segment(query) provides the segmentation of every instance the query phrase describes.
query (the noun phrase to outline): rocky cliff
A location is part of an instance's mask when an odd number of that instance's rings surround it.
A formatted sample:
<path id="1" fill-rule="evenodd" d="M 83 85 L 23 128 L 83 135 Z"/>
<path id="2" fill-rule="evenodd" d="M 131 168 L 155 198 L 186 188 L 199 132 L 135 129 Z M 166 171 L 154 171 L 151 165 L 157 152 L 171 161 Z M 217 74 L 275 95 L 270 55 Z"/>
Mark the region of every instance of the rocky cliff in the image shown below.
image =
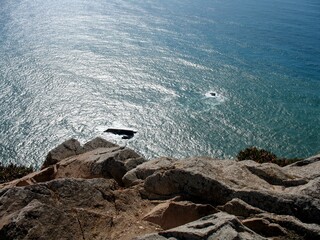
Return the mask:
<path id="1" fill-rule="evenodd" d="M 280 167 L 271 163 L 260 164 L 253 161 L 217 160 L 209 158 L 198 157 L 183 159 L 161 158 L 148 161 L 132 150 L 118 146 L 99 137 L 81 146 L 77 140 L 72 139 L 67 141 L 50 151 L 40 171 L 32 173 L 20 179 L 0 185 L 0 239 L 134 239 L 138 240 L 165 239 L 314 239 L 320 239 L 320 154 L 284 167 Z"/>

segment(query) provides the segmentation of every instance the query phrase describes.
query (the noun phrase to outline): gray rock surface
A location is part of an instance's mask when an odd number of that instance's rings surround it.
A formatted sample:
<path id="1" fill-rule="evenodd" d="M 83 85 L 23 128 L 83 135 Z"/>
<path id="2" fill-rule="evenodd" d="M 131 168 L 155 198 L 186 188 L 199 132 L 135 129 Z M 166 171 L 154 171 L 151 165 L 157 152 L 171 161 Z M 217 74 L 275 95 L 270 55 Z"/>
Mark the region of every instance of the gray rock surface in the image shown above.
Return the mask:
<path id="1" fill-rule="evenodd" d="M 99 148 L 110 148 L 119 147 L 118 145 L 110 142 L 100 137 L 96 137 L 83 145 L 83 151 L 86 152 Z"/>
<path id="2" fill-rule="evenodd" d="M 244 217 L 245 218 L 258 214 L 266 212 L 258 208 L 253 207 L 245 202 L 237 198 L 235 198 L 233 199 L 222 206 L 220 206 L 216 207 L 220 210 L 236 216 Z"/>
<path id="3" fill-rule="evenodd" d="M 82 178 L 86 179 L 103 177 L 104 178 L 112 178 L 122 185 L 122 178 L 124 174 L 147 160 L 132 150 L 127 148 L 121 147 L 100 138 L 95 138 L 82 147 L 78 141 L 74 140 L 69 140 L 49 152 L 48 156 L 54 157 L 55 161 L 51 161 L 53 158 L 49 158 L 51 163 L 54 162 L 56 163 L 47 167 L 38 172 L 32 173 L 20 179 L 0 185 L 0 188 L 5 188 L 15 186 L 24 186 L 60 178 Z M 48 163 L 48 157 L 44 163 Z"/>
<path id="4" fill-rule="evenodd" d="M 190 222 L 194 221 L 203 217 L 218 212 L 215 208 L 210 205 L 206 204 L 196 204 L 192 202 L 188 201 L 168 201 L 158 205 L 149 213 L 142 219 L 156 224 L 160 226 L 164 229 L 168 229 L 180 226 Z"/>
<path id="5" fill-rule="evenodd" d="M 118 188 L 114 180 L 99 179 L 87 180 L 65 179 L 60 179 L 21 188 L 13 188 L 6 191 L 0 198 L 0 215 L 5 217 L 0 220 L 0 239 L 49 239 L 54 236 L 58 239 L 83 239 L 86 234 L 88 238 L 96 234 L 112 222 L 112 212 L 114 215 L 116 210 L 111 200 L 113 199 L 112 190 Z M 101 221 L 102 215 L 106 221 L 105 225 L 95 226 L 95 231 L 90 231 L 91 226 L 85 226 L 90 216 L 91 221 Z M 103 215 L 101 208 L 109 209 L 110 215 Z"/>
<path id="6" fill-rule="evenodd" d="M 99 137 L 81 146 L 77 140 L 72 139 L 67 141 L 50 151 L 41 171 L 35 172 L 14 181 L 0 185 L 0 239 L 173 239 L 271 239 L 320 239 L 320 155 L 315 156 L 284 167 L 280 167 L 271 163 L 259 164 L 253 161 L 216 160 L 209 158 L 199 157 L 183 159 L 161 158 L 147 161 L 133 150 L 115 145 Z"/>
<path id="7" fill-rule="evenodd" d="M 120 147 L 117 145 L 107 141 L 102 138 L 98 137 L 88 142 L 82 146 L 81 145 L 79 141 L 75 139 L 70 139 L 64 142 L 53 149 L 49 152 L 41 168 L 43 169 L 49 166 L 57 163 L 60 161 L 69 157 L 81 154 L 98 148 L 103 148 Z"/>
<path id="8" fill-rule="evenodd" d="M 186 224 L 182 226 L 158 233 L 158 234 L 151 235 L 135 239 L 139 240 L 160 239 L 174 239 L 207 240 L 214 239 L 237 240 L 235 239 L 243 240 L 252 239 L 261 240 L 266 238 L 262 237 L 243 225 L 235 216 L 231 215 L 221 212 L 215 214 L 204 217 L 196 221 Z"/>
<path id="9" fill-rule="evenodd" d="M 290 174 L 295 175 L 307 180 L 315 179 L 320 177 L 320 170 L 319 172 L 320 164 L 320 154 L 316 155 L 308 158 L 284 167 L 283 169 L 289 173 Z"/>
<path id="10" fill-rule="evenodd" d="M 122 184 L 122 178 L 125 174 L 127 172 L 135 167 L 140 164 L 146 161 L 145 159 L 131 149 L 124 148 L 116 149 L 108 152 L 99 152 L 99 159 L 93 164 L 91 169 L 91 173 L 105 177 L 109 177 L 113 178 L 120 184 Z"/>
<path id="11" fill-rule="evenodd" d="M 121 190 L 115 180 L 98 178 L 94 179 L 67 179 L 65 178 L 23 187 L 16 187 L 9 189 L 1 190 L 0 195 L 0 239 L 117 239 L 130 239 L 133 234 L 144 234 L 152 232 L 157 228 L 146 222 L 136 223 L 136 218 L 142 217 L 144 209 L 151 209 L 146 201 L 141 199 L 138 193 L 133 189 L 126 191 Z M 125 229 L 125 233 L 120 232 Z M 129 236 L 125 235 L 132 232 Z"/>
<path id="12" fill-rule="evenodd" d="M 278 224 L 269 222 L 268 220 L 262 218 L 258 218 L 257 217 L 248 219 L 242 221 L 242 224 L 249 228 L 255 232 L 264 236 L 271 237 L 284 236 L 288 235 L 288 232 Z"/>
<path id="13" fill-rule="evenodd" d="M 75 139 L 69 139 L 50 151 L 47 155 L 46 159 L 41 168 L 42 169 L 43 169 L 51 165 L 55 164 L 61 160 L 71 156 L 83 153 L 83 149 L 81 146 L 79 141 Z"/>
<path id="14" fill-rule="evenodd" d="M 216 160 L 205 158 L 190 158 L 177 161 L 170 159 L 159 159 L 150 161 L 141 165 L 129 172 L 123 177 L 123 181 L 129 185 L 141 178 L 144 182 L 144 187 L 147 193 L 171 197 L 177 195 L 185 195 L 197 198 L 214 205 L 223 205 L 235 198 L 240 199 L 250 205 L 265 211 L 287 215 L 293 215 L 303 221 L 311 223 L 320 223 L 320 200 L 314 197 L 319 191 L 319 179 L 308 180 L 303 179 L 301 175 L 292 174 L 290 170 L 283 169 L 273 164 L 258 164 L 252 161 L 246 161 L 238 162 L 231 160 Z M 316 164 L 319 162 L 313 162 L 312 164 Z"/>
<path id="15" fill-rule="evenodd" d="M 320 226 L 316 224 L 310 224 L 304 223 L 292 216 L 284 215 L 278 215 L 265 212 L 266 213 L 257 214 L 256 217 L 260 218 L 265 219 L 271 223 L 275 223 L 279 225 L 283 228 L 287 230 L 286 231 L 290 233 L 289 237 L 290 236 L 295 235 L 295 236 L 299 236 L 298 239 L 308 239 L 312 240 L 316 239 L 320 239 Z M 289 239 L 288 236 L 287 239 Z"/>

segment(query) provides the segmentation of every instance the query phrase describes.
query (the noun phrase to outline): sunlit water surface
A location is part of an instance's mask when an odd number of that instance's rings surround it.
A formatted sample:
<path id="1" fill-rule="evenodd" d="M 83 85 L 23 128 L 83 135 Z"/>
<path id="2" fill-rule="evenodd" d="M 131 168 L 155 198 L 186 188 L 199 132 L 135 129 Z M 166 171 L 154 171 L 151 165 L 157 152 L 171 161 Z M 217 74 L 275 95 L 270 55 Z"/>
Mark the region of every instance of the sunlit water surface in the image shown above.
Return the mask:
<path id="1" fill-rule="evenodd" d="M 177 157 L 203 155 L 221 158 L 234 157 L 239 150 L 252 145 L 265 148 L 285 157 L 302 157 L 318 153 L 320 148 L 320 2 L 316 0 L 191 0 L 111 0 L 107 1 L 95 0 L 18 1 L 0 0 L 0 161 L 20 163 L 39 167 L 48 151 L 62 141 L 72 137 L 84 142 L 98 136 L 129 146 L 149 158 L 163 155 Z M 126 127 L 138 130 L 138 134 L 129 141 L 102 133 L 109 127 Z"/>

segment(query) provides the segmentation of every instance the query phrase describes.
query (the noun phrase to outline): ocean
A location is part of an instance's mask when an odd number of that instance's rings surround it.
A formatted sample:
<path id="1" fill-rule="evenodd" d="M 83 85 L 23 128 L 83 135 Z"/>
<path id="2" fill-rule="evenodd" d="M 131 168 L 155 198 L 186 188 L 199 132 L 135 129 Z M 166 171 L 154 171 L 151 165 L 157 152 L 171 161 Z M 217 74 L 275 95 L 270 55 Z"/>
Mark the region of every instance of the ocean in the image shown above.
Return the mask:
<path id="1" fill-rule="evenodd" d="M 269 150 L 282 157 L 306 157 L 320 152 L 320 0 L 131 0 L 88 1 L 82 0 L 31 1 L 23 0 L 0 0 L 0 161 L 5 164 L 9 162 L 40 167 L 49 149 L 72 137 L 84 142 L 98 136 L 136 150 L 149 159 L 161 156 L 169 156 L 179 158 L 193 156 L 210 156 L 216 158 L 234 158 L 241 149 L 250 146 L 255 146 Z M 121 127 L 137 130 L 137 134 L 130 141 L 103 131 L 110 127 Z"/>

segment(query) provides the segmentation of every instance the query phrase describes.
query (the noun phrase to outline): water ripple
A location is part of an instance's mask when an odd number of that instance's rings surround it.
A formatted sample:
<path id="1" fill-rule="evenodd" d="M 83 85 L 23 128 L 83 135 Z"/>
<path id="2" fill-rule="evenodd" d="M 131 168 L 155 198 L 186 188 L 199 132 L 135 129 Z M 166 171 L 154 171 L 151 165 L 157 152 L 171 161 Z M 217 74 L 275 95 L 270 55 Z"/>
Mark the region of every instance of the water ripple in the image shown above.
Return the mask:
<path id="1" fill-rule="evenodd" d="M 98 135 L 105 136 L 103 130 L 109 126 L 123 126 L 138 130 L 137 136 L 129 141 L 111 139 L 116 142 L 130 146 L 149 158 L 164 155 L 179 157 L 198 155 L 207 155 L 220 158 L 232 157 L 242 148 L 253 145 L 269 149 L 280 155 L 301 157 L 317 153 L 319 146 L 320 97 L 319 92 L 320 26 L 313 24 L 320 21 L 316 9 L 319 5 L 318 1 L 297 2 L 261 1 L 257 4 L 252 0 L 241 3 L 231 1 L 184 1 L 126 1 L 122 0 L 100 1 L 59 0 L 50 2 L 21 0 L 23 1 L 1 1 L 0 18 L 0 160 L 40 166 L 48 150 L 70 136 L 86 141 Z M 215 97 L 209 97 L 210 92 L 218 93 Z M 276 3 L 279 8 L 270 8 Z"/>

